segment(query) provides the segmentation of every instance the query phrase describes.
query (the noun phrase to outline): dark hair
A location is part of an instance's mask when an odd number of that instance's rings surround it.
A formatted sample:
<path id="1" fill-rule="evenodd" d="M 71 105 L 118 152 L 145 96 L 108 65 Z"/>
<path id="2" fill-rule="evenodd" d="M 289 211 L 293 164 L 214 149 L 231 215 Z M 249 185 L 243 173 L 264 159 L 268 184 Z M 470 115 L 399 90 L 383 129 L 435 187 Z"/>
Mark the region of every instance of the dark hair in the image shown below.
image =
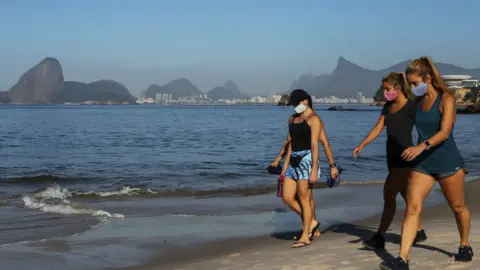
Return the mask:
<path id="1" fill-rule="evenodd" d="M 313 109 L 313 104 L 311 96 L 309 95 L 308 99 L 307 97 L 308 105 L 311 109 L 312 107 Z"/>
<path id="2" fill-rule="evenodd" d="M 289 105 L 293 105 L 296 106 L 301 102 L 304 100 L 307 100 L 309 108 L 313 108 L 313 104 L 311 95 L 306 92 L 305 90 L 301 89 L 296 89 L 291 92 L 289 100 Z"/>
<path id="3" fill-rule="evenodd" d="M 406 69 L 405 74 L 416 74 L 421 77 L 425 81 L 427 77 L 430 77 L 432 86 L 438 91 L 444 93 L 448 93 L 452 94 L 444 82 L 439 73 L 435 65 L 431 59 L 427 55 L 414 60 L 410 63 Z"/>
<path id="4" fill-rule="evenodd" d="M 386 82 L 391 84 L 396 88 L 401 90 L 401 91 L 405 96 L 405 97 L 409 98 L 410 94 L 409 95 L 410 91 L 409 85 L 403 72 L 392 72 L 382 79 L 382 83 Z"/>

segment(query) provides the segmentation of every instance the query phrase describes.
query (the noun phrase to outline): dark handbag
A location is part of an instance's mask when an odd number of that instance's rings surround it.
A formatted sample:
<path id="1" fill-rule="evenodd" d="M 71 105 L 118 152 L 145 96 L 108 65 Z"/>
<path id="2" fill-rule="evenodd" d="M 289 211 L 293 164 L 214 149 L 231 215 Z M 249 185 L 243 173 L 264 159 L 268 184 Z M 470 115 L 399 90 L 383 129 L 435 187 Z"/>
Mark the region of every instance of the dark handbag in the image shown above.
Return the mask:
<path id="1" fill-rule="evenodd" d="M 302 160 L 305 156 L 309 154 L 310 153 L 306 153 L 306 154 L 299 156 L 295 156 L 291 155 L 290 158 L 290 164 L 292 168 L 297 168 L 299 167 Z"/>
<path id="2" fill-rule="evenodd" d="M 340 167 L 337 167 L 338 172 L 339 174 L 337 178 L 335 179 L 332 178 L 329 172 L 328 176 L 327 174 L 327 180 L 326 180 L 328 188 L 333 188 L 333 187 L 341 182 L 340 176 L 344 169 Z"/>
<path id="3" fill-rule="evenodd" d="M 280 175 L 282 171 L 282 166 L 275 166 L 272 165 L 268 166 L 266 170 L 267 170 L 269 174 L 275 174 Z"/>

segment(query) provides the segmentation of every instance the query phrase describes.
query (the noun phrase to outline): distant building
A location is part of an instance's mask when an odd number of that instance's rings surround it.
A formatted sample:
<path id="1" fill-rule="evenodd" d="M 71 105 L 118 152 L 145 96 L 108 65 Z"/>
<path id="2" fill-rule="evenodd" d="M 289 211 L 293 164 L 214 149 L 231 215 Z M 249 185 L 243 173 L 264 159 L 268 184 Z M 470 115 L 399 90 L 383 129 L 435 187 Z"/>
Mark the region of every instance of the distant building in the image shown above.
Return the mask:
<path id="1" fill-rule="evenodd" d="M 363 101 L 365 97 L 364 97 L 362 92 L 358 92 L 357 95 L 357 103 L 363 103 Z"/>
<path id="2" fill-rule="evenodd" d="M 450 89 L 456 89 L 466 87 L 461 84 L 465 81 L 472 81 L 472 76 L 466 75 L 442 75 L 441 77 Z M 478 84 L 478 80 L 473 80 L 476 81 L 477 81 L 477 85 Z"/>
<path id="3" fill-rule="evenodd" d="M 162 102 L 166 103 L 167 102 L 171 102 L 173 101 L 172 96 L 172 94 L 166 93 L 157 93 L 155 97 L 155 100 L 158 102 Z"/>
<path id="4" fill-rule="evenodd" d="M 250 98 L 248 101 L 252 103 L 266 103 L 266 97 L 259 96 L 255 96 L 255 97 Z"/>
<path id="5" fill-rule="evenodd" d="M 480 81 L 476 79 L 470 79 L 468 80 L 464 80 L 461 85 L 462 87 L 467 88 L 479 87 L 480 85 Z"/>
<path id="6" fill-rule="evenodd" d="M 267 95 L 266 100 L 265 102 L 268 103 L 278 103 L 280 101 L 281 97 L 281 95 L 273 94 L 275 93 L 271 93 Z"/>

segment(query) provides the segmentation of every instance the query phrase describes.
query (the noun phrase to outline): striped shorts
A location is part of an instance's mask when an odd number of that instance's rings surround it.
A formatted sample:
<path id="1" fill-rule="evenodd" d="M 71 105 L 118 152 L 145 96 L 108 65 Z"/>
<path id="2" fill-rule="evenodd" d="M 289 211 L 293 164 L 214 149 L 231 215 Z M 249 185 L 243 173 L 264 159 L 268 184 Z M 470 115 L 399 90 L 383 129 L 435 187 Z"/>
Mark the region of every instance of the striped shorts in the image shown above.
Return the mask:
<path id="1" fill-rule="evenodd" d="M 294 168 L 290 165 L 289 166 L 286 172 L 285 176 L 291 179 L 296 180 L 309 180 L 311 171 L 312 171 L 312 154 L 311 150 L 302 150 L 304 151 L 292 152 L 291 155 L 293 157 L 303 157 L 300 162 L 298 167 Z M 321 170 L 319 165 L 318 167 L 318 178 L 320 178 L 321 174 Z"/>

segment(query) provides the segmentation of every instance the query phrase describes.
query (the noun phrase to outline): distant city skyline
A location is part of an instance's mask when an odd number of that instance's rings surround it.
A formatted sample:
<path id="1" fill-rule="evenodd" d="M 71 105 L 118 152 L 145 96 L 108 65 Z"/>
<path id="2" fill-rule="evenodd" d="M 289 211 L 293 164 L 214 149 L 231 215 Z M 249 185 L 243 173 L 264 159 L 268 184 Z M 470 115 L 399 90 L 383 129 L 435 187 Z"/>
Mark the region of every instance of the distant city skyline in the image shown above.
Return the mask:
<path id="1" fill-rule="evenodd" d="M 429 55 L 437 62 L 449 63 L 467 68 L 480 68 L 480 55 L 477 50 L 480 39 L 473 21 L 480 7 L 480 1 L 464 0 L 460 6 L 447 0 L 434 0 L 391 2 L 376 0 L 366 2 L 351 0 L 325 1 L 263 0 L 225 1 L 219 0 L 133 1 L 95 0 L 75 1 L 45 0 L 40 1 L 17 0 L 3 2 L 0 11 L 0 60 L 0 91 L 8 90 L 23 73 L 46 57 L 55 57 L 61 62 L 66 80 L 89 82 L 101 79 L 113 79 L 127 86 L 133 95 L 137 95 L 151 84 L 161 85 L 181 77 L 191 80 L 201 91 L 206 92 L 232 79 L 245 94 L 261 95 L 288 91 L 291 84 L 301 74 L 323 74 L 332 72 L 340 56 L 365 68 L 377 70 L 423 55 Z"/>

